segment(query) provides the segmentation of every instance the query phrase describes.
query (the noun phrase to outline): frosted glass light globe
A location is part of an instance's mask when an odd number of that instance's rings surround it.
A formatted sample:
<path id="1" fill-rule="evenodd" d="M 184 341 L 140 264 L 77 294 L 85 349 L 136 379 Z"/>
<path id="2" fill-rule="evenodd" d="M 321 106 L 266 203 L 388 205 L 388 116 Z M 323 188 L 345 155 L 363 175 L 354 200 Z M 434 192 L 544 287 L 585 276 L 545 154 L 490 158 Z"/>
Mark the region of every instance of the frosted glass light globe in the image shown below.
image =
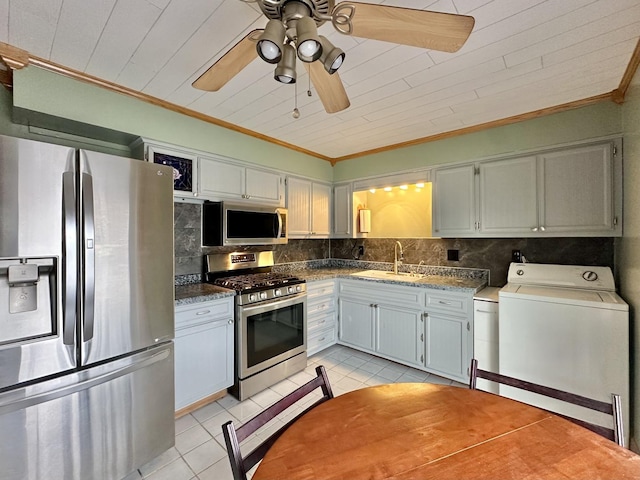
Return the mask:
<path id="1" fill-rule="evenodd" d="M 334 61 L 332 65 L 331 66 L 331 70 L 334 71 L 338 70 L 342 64 L 343 62 L 343 55 L 339 55 Z"/>
<path id="2" fill-rule="evenodd" d="M 280 53 L 280 49 L 273 42 L 264 40 L 260 44 L 260 50 L 264 58 L 270 60 L 274 60 L 278 57 Z"/>
<path id="3" fill-rule="evenodd" d="M 313 57 L 316 53 L 320 47 L 319 43 L 313 40 L 307 40 L 298 45 L 298 50 L 301 55 L 305 57 Z"/>

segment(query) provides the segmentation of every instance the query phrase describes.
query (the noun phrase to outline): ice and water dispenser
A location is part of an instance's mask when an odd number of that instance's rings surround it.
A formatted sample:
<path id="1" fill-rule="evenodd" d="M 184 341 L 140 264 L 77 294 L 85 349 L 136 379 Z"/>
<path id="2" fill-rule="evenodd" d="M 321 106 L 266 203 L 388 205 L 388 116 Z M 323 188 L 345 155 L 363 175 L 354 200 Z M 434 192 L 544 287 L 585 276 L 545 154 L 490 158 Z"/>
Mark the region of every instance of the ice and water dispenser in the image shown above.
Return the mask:
<path id="1" fill-rule="evenodd" d="M 42 336 L 55 334 L 56 318 L 56 258 L 0 258 L 0 345 Z"/>

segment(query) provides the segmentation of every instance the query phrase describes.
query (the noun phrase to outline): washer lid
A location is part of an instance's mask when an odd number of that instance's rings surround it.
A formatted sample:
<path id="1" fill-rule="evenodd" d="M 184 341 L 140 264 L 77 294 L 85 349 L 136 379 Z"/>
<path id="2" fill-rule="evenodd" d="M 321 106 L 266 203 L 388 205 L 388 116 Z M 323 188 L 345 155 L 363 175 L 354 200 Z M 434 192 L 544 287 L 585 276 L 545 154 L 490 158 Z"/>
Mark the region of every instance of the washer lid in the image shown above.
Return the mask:
<path id="1" fill-rule="evenodd" d="M 508 284 L 499 291 L 500 299 L 509 298 L 536 301 L 542 301 L 550 303 L 560 303 L 565 304 L 628 311 L 628 305 L 615 292 L 590 290 L 530 285 L 526 285 Z"/>
<path id="2" fill-rule="evenodd" d="M 510 263 L 507 282 L 513 284 L 540 285 L 615 292 L 615 282 L 610 267 L 564 265 L 521 263 Z"/>

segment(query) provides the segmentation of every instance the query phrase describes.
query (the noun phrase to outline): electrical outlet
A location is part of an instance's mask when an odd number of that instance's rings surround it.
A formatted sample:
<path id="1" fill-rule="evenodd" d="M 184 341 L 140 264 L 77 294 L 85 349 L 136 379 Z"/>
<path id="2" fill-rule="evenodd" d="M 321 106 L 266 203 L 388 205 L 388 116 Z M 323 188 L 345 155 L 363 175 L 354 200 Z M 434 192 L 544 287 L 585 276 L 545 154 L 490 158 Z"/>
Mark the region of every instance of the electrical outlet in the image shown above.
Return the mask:
<path id="1" fill-rule="evenodd" d="M 522 261 L 522 255 L 520 250 L 512 250 L 512 262 L 519 263 L 523 262 Z"/>
<path id="2" fill-rule="evenodd" d="M 447 260 L 450 261 L 459 261 L 459 250 L 455 249 L 448 249 L 447 252 Z"/>
<path id="3" fill-rule="evenodd" d="M 358 247 L 358 257 L 360 257 L 364 255 L 364 247 L 365 246 L 361 245 L 359 246 Z"/>

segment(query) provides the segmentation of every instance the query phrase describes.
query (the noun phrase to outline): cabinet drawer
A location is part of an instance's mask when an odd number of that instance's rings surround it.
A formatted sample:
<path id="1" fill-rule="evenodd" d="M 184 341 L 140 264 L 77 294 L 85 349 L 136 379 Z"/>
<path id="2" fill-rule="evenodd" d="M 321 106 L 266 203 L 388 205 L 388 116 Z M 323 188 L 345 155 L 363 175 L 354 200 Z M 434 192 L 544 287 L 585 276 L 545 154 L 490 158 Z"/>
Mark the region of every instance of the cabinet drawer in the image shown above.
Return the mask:
<path id="1" fill-rule="evenodd" d="M 427 294 L 427 311 L 437 311 L 455 314 L 466 315 L 469 311 L 472 300 L 472 296 L 445 292 L 433 292 L 429 291 Z"/>
<path id="2" fill-rule="evenodd" d="M 328 328 L 317 331 L 312 335 L 308 335 L 307 348 L 307 353 L 309 356 L 314 354 L 336 343 L 336 332 L 335 328 Z"/>
<path id="3" fill-rule="evenodd" d="M 203 302 L 190 305 L 178 306 L 175 310 L 175 328 L 179 329 L 205 322 L 211 322 L 212 320 L 233 318 L 234 314 L 233 309 L 233 296 L 223 300 L 208 302 Z"/>
<path id="4" fill-rule="evenodd" d="M 309 336 L 316 331 L 326 328 L 331 327 L 335 327 L 336 323 L 336 315 L 335 311 L 329 313 L 311 316 L 308 317 L 307 322 L 307 330 Z"/>
<path id="5" fill-rule="evenodd" d="M 335 297 L 328 297 L 326 298 L 321 298 L 311 302 L 309 300 L 307 303 L 307 316 L 309 317 L 313 315 L 320 314 L 324 312 L 328 312 L 336 310 L 336 301 Z"/>
<path id="6" fill-rule="evenodd" d="M 380 303 L 400 306 L 409 308 L 415 306 L 419 308 L 424 308 L 425 289 L 414 287 L 408 287 L 382 283 L 372 282 L 365 280 L 341 280 L 339 290 L 340 296 L 361 298 L 372 301 L 372 303 Z"/>
<path id="7" fill-rule="evenodd" d="M 312 301 L 316 298 L 322 296 L 335 296 L 336 290 L 336 284 L 335 280 L 330 280 L 328 281 L 319 281 L 311 282 L 307 283 L 307 296 L 308 302 Z"/>

